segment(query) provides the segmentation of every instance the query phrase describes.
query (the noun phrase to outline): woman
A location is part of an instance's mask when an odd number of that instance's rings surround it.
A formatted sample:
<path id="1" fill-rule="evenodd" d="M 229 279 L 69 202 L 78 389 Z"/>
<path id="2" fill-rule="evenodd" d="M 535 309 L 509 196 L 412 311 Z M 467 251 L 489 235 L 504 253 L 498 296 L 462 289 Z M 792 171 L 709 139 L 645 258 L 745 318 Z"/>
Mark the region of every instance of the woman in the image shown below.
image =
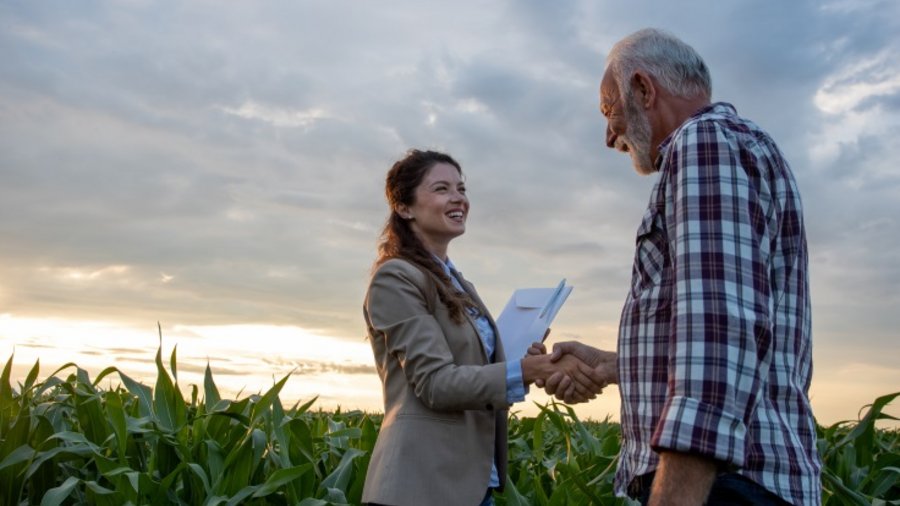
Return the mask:
<path id="1" fill-rule="evenodd" d="M 363 496 L 364 503 L 399 506 L 432 504 L 465 505 L 492 504 L 491 490 L 502 490 L 506 478 L 507 410 L 510 404 L 524 399 L 526 385 L 560 370 L 586 385 L 588 368 L 569 355 L 552 364 L 547 355 L 529 355 L 519 361 L 504 362 L 503 348 L 490 314 L 474 289 L 454 268 L 447 255 L 449 242 L 464 233 L 469 206 L 460 165 L 448 155 L 432 151 L 412 150 L 392 167 L 386 178 L 386 194 L 391 214 L 383 231 L 374 273 L 365 299 L 364 312 L 377 369 L 382 382 L 385 407 L 384 418 L 369 465 Z"/>

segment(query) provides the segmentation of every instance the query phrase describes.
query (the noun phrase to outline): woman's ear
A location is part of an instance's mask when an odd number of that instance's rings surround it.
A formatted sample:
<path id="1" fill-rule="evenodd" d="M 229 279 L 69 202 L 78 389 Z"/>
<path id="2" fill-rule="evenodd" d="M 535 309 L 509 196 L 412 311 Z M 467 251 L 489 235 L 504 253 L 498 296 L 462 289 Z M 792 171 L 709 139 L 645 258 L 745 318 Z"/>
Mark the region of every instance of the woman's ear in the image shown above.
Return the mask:
<path id="1" fill-rule="evenodd" d="M 401 218 L 405 219 L 409 219 L 410 217 L 409 209 L 407 205 L 403 204 L 400 204 L 396 206 L 394 210 Z"/>

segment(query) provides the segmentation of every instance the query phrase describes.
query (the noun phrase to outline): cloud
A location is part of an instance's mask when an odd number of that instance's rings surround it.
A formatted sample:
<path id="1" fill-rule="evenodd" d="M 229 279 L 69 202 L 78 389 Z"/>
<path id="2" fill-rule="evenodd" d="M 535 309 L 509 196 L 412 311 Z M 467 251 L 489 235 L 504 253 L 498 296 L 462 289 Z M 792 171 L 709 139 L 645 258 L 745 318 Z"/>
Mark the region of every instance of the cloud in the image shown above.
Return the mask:
<path id="1" fill-rule="evenodd" d="M 323 109 L 317 108 L 306 110 L 286 110 L 257 103 L 249 100 L 237 108 L 222 106 L 218 107 L 225 113 L 246 119 L 262 121 L 277 127 L 296 127 L 309 128 L 323 119 L 327 119 L 331 116 Z"/>
<path id="2" fill-rule="evenodd" d="M 828 78 L 813 98 L 816 106 L 824 112 L 832 114 L 843 113 L 853 109 L 861 103 L 875 97 L 881 97 L 897 95 L 900 90 L 900 68 L 891 68 L 894 61 L 892 51 L 884 51 L 868 59 L 848 66 Z"/>
<path id="3" fill-rule="evenodd" d="M 715 99 L 733 102 L 739 111 L 769 130 L 791 162 L 804 198 L 812 266 L 816 334 L 826 352 L 854 329 L 866 329 L 870 347 L 891 346 L 900 243 L 900 177 L 894 163 L 900 148 L 900 69 L 890 57 L 897 53 L 900 11 L 895 2 L 715 2 L 694 6 L 644 0 L 625 7 L 606 2 L 455 2 L 451 4 L 336 2 L 323 3 L 270 1 L 223 6 L 212 2 L 23 2 L 0 5 L 0 235 L 0 308 L 33 317 L 64 316 L 192 326 L 265 323 L 312 329 L 352 342 L 365 332 L 359 311 L 378 235 L 387 214 L 382 188 L 387 168 L 411 146 L 450 151 L 463 164 L 473 205 L 467 235 L 454 242 L 451 255 L 497 311 L 515 286 L 554 286 L 563 275 L 576 285 L 557 332 L 610 346 L 630 275 L 634 234 L 654 180 L 636 176 L 627 157 L 606 149 L 596 95 L 606 53 L 614 41 L 643 26 L 664 27 L 696 46 L 712 69 Z M 325 374 L 341 369 L 340 360 L 310 361 Z"/>

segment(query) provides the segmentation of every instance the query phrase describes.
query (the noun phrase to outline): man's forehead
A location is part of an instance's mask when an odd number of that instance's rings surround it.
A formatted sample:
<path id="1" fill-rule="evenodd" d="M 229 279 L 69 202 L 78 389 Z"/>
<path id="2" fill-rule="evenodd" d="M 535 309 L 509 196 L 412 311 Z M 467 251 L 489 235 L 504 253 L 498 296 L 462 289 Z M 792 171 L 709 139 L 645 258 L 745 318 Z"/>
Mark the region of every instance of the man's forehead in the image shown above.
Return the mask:
<path id="1" fill-rule="evenodd" d="M 609 104 L 615 102 L 618 97 L 618 86 L 610 71 L 607 69 L 601 81 L 599 93 L 600 95 L 601 104 Z"/>

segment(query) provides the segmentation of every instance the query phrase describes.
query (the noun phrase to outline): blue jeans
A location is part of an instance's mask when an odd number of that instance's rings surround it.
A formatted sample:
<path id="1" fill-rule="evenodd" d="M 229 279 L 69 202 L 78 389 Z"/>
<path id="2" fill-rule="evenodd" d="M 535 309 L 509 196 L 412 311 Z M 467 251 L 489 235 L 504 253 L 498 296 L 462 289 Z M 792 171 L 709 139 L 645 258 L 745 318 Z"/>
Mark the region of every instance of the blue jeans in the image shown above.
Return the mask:
<path id="1" fill-rule="evenodd" d="M 773 493 L 744 476 L 734 473 L 719 474 L 713 484 L 705 506 L 784 506 L 789 504 Z M 642 488 L 640 496 L 640 503 L 644 506 L 648 505 L 651 488 L 649 485 Z"/>

